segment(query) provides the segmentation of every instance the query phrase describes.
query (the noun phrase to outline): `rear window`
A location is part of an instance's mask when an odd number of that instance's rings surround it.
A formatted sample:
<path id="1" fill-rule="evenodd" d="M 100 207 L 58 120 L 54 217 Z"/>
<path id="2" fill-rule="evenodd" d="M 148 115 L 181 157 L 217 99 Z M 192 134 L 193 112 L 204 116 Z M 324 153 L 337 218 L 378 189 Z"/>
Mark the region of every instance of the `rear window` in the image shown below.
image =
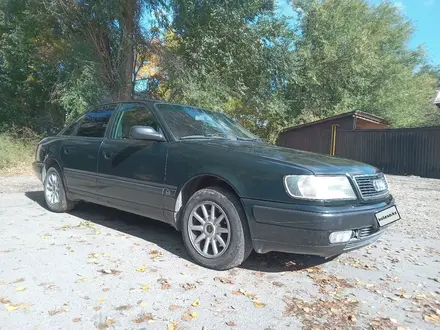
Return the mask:
<path id="1" fill-rule="evenodd" d="M 106 129 L 108 125 L 111 116 L 114 111 L 114 108 L 110 109 L 105 109 L 95 110 L 86 114 L 85 118 L 81 122 L 80 126 L 75 136 L 92 137 L 104 137 Z"/>

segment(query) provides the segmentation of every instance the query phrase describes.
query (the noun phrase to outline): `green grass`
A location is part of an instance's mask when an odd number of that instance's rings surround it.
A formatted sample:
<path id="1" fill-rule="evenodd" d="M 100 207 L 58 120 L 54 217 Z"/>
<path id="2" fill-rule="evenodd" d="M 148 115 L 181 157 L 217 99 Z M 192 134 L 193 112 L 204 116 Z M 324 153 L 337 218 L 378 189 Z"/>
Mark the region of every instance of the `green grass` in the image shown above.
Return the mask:
<path id="1" fill-rule="evenodd" d="M 0 136 L 0 175 L 23 175 L 32 173 L 32 164 L 35 154 L 36 141 L 30 138 L 22 139 L 15 138 L 3 132 Z"/>

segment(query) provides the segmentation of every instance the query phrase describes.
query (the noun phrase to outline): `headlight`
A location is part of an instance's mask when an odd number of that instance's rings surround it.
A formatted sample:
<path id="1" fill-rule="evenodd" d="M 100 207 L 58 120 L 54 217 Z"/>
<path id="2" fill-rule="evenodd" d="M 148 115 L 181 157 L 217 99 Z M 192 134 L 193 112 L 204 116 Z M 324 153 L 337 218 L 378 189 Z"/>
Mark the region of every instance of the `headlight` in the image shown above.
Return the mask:
<path id="1" fill-rule="evenodd" d="M 325 176 L 303 175 L 289 175 L 284 178 L 284 184 L 287 191 L 291 196 L 295 198 L 317 200 L 356 200 L 357 198 L 349 181 L 346 176 Z"/>

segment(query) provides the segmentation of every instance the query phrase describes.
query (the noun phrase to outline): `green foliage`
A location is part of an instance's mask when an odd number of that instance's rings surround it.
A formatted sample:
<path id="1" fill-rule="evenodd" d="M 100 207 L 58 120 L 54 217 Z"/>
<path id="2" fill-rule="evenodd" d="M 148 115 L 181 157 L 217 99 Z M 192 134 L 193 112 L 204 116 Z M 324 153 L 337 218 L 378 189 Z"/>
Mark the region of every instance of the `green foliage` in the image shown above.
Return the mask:
<path id="1" fill-rule="evenodd" d="M 14 126 L 4 127 L 0 129 L 0 174 L 20 174 L 29 173 L 35 152 L 35 144 L 40 137 L 34 132 L 28 129 L 21 129 Z"/>
<path id="2" fill-rule="evenodd" d="M 283 20 L 274 16 L 272 1 L 249 1 L 245 2 L 229 1 L 222 2 L 214 1 L 177 1 L 173 29 L 174 36 L 164 53 L 162 65 L 167 74 L 166 87 L 171 91 L 169 95 L 171 100 L 207 107 L 227 112 L 250 128 L 272 141 L 276 132 L 274 128 L 284 126 L 288 107 L 285 103 L 283 92 L 289 82 L 293 83 L 295 79 L 295 56 L 292 48 L 296 36 Z"/>
<path id="3" fill-rule="evenodd" d="M 133 97 L 136 86 L 136 96 L 159 98 L 224 111 L 267 140 L 274 141 L 279 130 L 291 125 L 303 123 L 346 111 L 361 110 L 388 118 L 396 127 L 440 124 L 440 113 L 433 105 L 434 90 L 440 87 L 440 69 L 427 64 L 427 56 L 422 49 L 410 50 L 407 45 L 414 27 L 392 3 L 386 2 L 375 5 L 366 0 L 293 0 L 292 5 L 298 14 L 293 26 L 274 12 L 274 0 L 108 0 L 0 0 L 0 124 L 26 126 L 43 133 L 49 126 L 61 126 L 84 111 L 89 105 L 107 100 Z M 144 84 L 135 84 L 140 75 Z"/>
<path id="4" fill-rule="evenodd" d="M 392 3 L 384 2 L 375 6 L 364 0 L 330 0 L 322 1 L 294 1 L 294 7 L 299 15 L 301 36 L 296 45 L 298 60 L 301 66 L 299 73 L 301 83 L 290 85 L 290 94 L 294 104 L 294 115 L 300 118 L 314 117 L 319 118 L 354 110 L 361 110 L 382 116 L 388 119 L 396 126 L 411 126 L 423 123 L 426 115 L 433 110 L 432 99 L 435 90 L 434 80 L 430 74 L 416 74 L 416 68 L 426 62 L 421 48 L 415 51 L 408 49 L 407 43 L 413 32 L 413 26 Z"/>

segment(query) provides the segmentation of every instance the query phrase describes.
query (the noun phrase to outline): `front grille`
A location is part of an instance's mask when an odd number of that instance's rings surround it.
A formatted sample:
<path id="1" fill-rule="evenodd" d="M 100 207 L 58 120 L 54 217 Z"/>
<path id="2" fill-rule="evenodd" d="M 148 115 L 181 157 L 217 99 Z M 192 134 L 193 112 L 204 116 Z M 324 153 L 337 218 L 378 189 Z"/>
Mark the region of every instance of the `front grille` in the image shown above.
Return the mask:
<path id="1" fill-rule="evenodd" d="M 369 200 L 383 198 L 389 195 L 388 185 L 383 173 L 373 175 L 369 175 L 355 176 L 354 179 L 357 187 L 361 195 L 364 200 Z M 379 185 L 384 185 L 385 189 L 380 191 L 379 192 L 377 188 L 379 183 Z M 376 180 L 376 185 L 375 183 Z"/>
<path id="2" fill-rule="evenodd" d="M 369 236 L 373 234 L 376 230 L 372 227 L 366 227 L 368 228 L 363 228 L 358 230 L 357 233 L 357 238 L 364 238 Z"/>

